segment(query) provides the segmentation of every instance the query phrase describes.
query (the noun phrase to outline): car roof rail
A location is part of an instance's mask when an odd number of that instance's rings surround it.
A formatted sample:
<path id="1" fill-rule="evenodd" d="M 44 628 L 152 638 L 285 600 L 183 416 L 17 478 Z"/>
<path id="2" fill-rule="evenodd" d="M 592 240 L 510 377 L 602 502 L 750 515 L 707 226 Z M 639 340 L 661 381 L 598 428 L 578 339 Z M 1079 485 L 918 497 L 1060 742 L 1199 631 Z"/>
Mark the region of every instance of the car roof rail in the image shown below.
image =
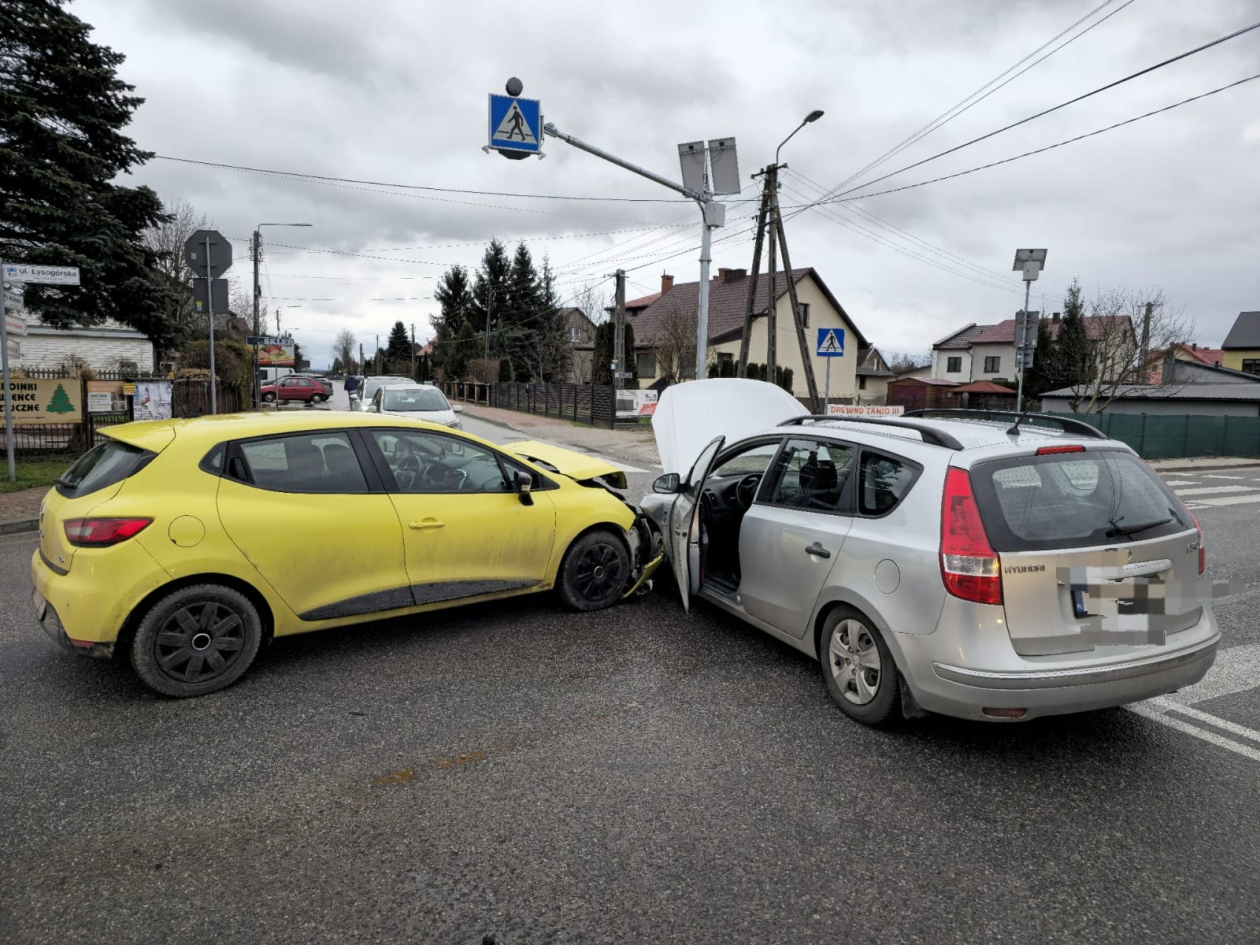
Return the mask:
<path id="1" fill-rule="evenodd" d="M 1074 434 L 1093 439 L 1108 439 L 1108 436 L 1096 427 L 1084 421 L 1061 415 L 1026 411 L 1022 413 L 1014 411 L 979 409 L 944 408 L 910 411 L 902 416 L 911 417 L 974 420 L 986 420 L 1003 421 L 1014 418 L 1017 422 L 1010 432 L 1017 433 L 1019 424 L 1029 418 L 1057 423 L 1061 432 Z"/>
<path id="2" fill-rule="evenodd" d="M 948 433 L 925 424 L 893 418 L 852 417 L 837 415 L 815 415 L 811 414 L 794 417 L 780 423 L 779 426 L 800 425 L 807 421 L 827 421 L 835 423 L 854 423 L 897 428 L 912 430 L 920 434 L 924 443 L 957 451 L 964 450 L 963 445 L 954 437 Z"/>

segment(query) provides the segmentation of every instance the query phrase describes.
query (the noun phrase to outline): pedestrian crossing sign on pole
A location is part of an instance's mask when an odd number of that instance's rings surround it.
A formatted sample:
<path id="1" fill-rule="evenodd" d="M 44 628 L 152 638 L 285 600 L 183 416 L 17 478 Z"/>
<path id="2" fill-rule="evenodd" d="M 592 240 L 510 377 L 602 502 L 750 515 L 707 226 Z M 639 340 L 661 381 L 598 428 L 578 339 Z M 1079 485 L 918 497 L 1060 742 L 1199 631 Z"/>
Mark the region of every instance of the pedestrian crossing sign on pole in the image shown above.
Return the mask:
<path id="1" fill-rule="evenodd" d="M 818 328 L 817 333 L 816 355 L 820 357 L 842 357 L 844 353 L 844 341 L 845 333 L 844 329 L 828 328 Z"/>
<path id="2" fill-rule="evenodd" d="M 505 95 L 490 94 L 489 99 L 489 148 L 507 152 L 522 152 L 526 154 L 541 154 L 542 131 L 540 101 Z"/>

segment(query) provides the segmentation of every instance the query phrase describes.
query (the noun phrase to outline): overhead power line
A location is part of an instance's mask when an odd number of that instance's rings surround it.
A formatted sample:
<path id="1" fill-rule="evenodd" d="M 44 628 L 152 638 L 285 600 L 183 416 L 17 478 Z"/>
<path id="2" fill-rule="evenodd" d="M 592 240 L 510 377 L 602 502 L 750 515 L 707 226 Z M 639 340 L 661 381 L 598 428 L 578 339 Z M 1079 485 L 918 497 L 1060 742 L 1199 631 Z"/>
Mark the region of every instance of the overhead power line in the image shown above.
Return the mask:
<path id="1" fill-rule="evenodd" d="M 1057 35 L 949 109 L 847 178 L 829 192 L 829 196 L 939 129 L 998 91 L 1005 86 L 1102 24 L 1132 4 L 1135 0 L 1128 0 L 1122 5 L 1014 74 L 1010 73 L 1070 33 L 1115 1 L 1106 0 Z"/>
<path id="2" fill-rule="evenodd" d="M 1260 21 L 1138 71 L 1088 92 L 950 148 L 899 169 L 876 179 L 860 184 L 835 196 L 842 197 L 853 192 L 889 179 L 906 171 L 923 165 L 1070 106 L 1185 59 L 1243 35 L 1260 27 Z"/>
<path id="3" fill-rule="evenodd" d="M 1087 133 L 1075 136 L 1055 143 L 1006 158 L 935 178 L 870 193 L 847 197 L 842 195 L 818 201 L 819 205 L 848 202 L 907 190 L 967 175 L 1059 148 L 1142 120 L 1208 97 L 1260 78 L 1258 73 L 1206 92 Z M 802 210 L 811 208 L 803 206 Z"/>
<path id="4" fill-rule="evenodd" d="M 349 178 L 303 172 L 229 164 L 165 155 L 154 155 L 155 159 L 179 163 L 252 173 L 333 183 L 353 184 L 404 190 L 459 194 L 477 196 L 510 197 L 532 199 L 601 202 L 657 203 L 691 203 L 685 198 L 641 198 L 544 194 L 513 192 L 489 191 Z"/>

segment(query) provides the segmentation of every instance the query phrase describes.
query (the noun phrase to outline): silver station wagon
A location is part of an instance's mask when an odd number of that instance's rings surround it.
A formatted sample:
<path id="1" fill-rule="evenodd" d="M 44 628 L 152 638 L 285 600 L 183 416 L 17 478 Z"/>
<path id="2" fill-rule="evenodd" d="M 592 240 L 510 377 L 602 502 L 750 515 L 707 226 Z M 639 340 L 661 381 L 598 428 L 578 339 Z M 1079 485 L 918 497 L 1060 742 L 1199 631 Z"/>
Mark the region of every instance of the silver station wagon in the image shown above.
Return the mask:
<path id="1" fill-rule="evenodd" d="M 813 417 L 783 391 L 762 382 L 727 379 L 680 384 L 664 392 L 653 421 L 665 471 L 641 506 L 664 539 L 685 607 L 698 596 L 820 661 L 826 685 L 842 711 L 871 725 L 930 712 L 980 720 L 1011 721 L 1111 707 L 1165 694 L 1199 681 L 1213 663 L 1220 636 L 1202 581 L 1205 548 L 1198 524 L 1176 495 L 1129 447 L 1072 418 L 973 411 L 918 412 L 884 420 Z"/>

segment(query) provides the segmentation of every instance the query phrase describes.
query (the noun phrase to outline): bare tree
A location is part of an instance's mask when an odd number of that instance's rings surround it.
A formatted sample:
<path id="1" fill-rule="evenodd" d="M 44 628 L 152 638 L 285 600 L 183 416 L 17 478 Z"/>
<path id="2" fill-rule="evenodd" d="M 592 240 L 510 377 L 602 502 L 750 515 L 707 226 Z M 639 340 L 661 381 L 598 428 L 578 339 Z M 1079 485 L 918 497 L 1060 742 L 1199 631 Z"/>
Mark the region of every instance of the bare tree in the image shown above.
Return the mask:
<path id="1" fill-rule="evenodd" d="M 357 368 L 357 354 L 358 344 L 354 333 L 348 329 L 343 329 L 334 337 L 333 348 L 334 354 L 341 361 L 344 370 L 352 374 Z"/>
<path id="2" fill-rule="evenodd" d="M 1085 332 L 1077 339 L 1066 338 L 1061 332 L 1057 354 L 1065 363 L 1080 365 L 1079 378 L 1070 387 L 1069 407 L 1075 413 L 1101 413 L 1128 386 L 1150 384 L 1153 378 L 1148 352 L 1167 350 L 1172 344 L 1189 342 L 1195 331 L 1194 320 L 1188 317 L 1184 306 L 1172 306 L 1162 289 L 1132 290 L 1114 288 L 1099 291 L 1091 305 L 1091 318 Z"/>
<path id="3" fill-rule="evenodd" d="M 674 306 L 664 311 L 654 326 L 653 337 L 648 341 L 652 346 L 657 365 L 657 376 L 671 384 L 693 377 L 696 354 L 697 313 L 688 307 Z M 715 357 L 713 349 L 709 349 L 710 359 Z"/>
<path id="4" fill-rule="evenodd" d="M 202 334 L 208 333 L 208 327 L 200 325 L 193 299 L 193 273 L 185 261 L 184 244 L 194 232 L 207 226 L 206 218 L 187 202 L 180 199 L 164 208 L 170 218 L 143 232 L 143 238 L 145 245 L 156 254 L 156 268 L 160 278 L 171 291 L 165 318 L 174 327 L 177 337 L 188 338 L 197 336 L 199 327 Z"/>
<path id="5" fill-rule="evenodd" d="M 608 292 L 602 289 L 604 282 L 596 282 L 585 285 L 572 296 L 572 305 L 581 309 L 592 322 L 597 325 L 608 319 L 609 315 L 606 309 L 612 305 L 611 297 Z"/>
<path id="6" fill-rule="evenodd" d="M 891 350 L 884 355 L 890 371 L 896 374 L 901 374 L 927 366 L 931 365 L 931 352 L 911 352 Z"/>

